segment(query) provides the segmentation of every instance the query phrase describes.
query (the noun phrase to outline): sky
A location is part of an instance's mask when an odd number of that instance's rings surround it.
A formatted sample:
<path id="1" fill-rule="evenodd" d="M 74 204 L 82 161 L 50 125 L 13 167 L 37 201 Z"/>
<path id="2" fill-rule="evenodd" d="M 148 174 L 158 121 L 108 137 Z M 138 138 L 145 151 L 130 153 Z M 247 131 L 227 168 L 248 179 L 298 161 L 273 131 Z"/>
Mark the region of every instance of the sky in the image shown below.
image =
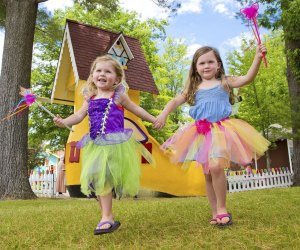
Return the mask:
<path id="1" fill-rule="evenodd" d="M 240 6 L 236 0 L 181 0 L 182 4 L 181 8 L 176 16 L 169 18 L 170 25 L 166 28 L 167 36 L 177 39 L 183 39 L 184 43 L 188 46 L 188 56 L 191 58 L 196 49 L 204 45 L 209 45 L 219 49 L 223 62 L 226 67 L 226 53 L 231 50 L 238 49 L 241 43 L 241 39 L 243 35 L 250 39 L 254 38 L 248 27 L 242 24 L 241 20 L 234 18 L 235 13 L 239 12 L 240 8 L 246 6 Z M 148 18 L 166 18 L 166 14 L 150 0 L 120 0 L 122 8 L 139 13 L 141 19 L 144 20 Z M 72 0 L 49 0 L 39 5 L 46 7 L 49 11 L 74 5 Z M 0 63 L 2 60 L 2 53 L 3 49 L 4 33 L 0 32 Z M 260 29 L 261 34 L 267 33 L 264 29 Z"/>

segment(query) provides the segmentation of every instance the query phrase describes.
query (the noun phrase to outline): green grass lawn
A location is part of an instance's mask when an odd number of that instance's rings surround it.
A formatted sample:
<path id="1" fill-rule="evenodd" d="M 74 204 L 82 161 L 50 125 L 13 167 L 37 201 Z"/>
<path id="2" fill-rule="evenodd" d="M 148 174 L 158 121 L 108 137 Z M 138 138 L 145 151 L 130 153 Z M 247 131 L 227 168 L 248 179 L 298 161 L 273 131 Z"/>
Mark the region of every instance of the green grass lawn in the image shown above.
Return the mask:
<path id="1" fill-rule="evenodd" d="M 110 235 L 94 236 L 92 231 L 100 218 L 98 205 L 94 199 L 48 199 L 42 198 L 35 200 L 0 201 L 0 249 L 151 249 L 273 249 L 300 249 L 300 187 L 292 187 L 233 193 L 228 195 L 228 209 L 233 215 L 234 223 L 230 228 L 222 229 L 209 225 L 210 213 L 207 197 L 173 198 L 147 198 L 134 200 L 130 199 L 114 200 L 113 204 L 115 217 L 122 225 L 117 231 Z"/>

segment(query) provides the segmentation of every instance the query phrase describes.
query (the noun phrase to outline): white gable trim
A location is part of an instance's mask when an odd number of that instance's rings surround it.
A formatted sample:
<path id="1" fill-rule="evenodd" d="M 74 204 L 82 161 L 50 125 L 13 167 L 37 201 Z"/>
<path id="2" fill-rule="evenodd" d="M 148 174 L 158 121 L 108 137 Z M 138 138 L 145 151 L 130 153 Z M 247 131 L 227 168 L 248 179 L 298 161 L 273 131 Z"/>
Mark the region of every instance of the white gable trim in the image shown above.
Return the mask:
<path id="1" fill-rule="evenodd" d="M 71 39 L 69 29 L 67 25 L 66 27 L 67 41 L 68 43 L 69 51 L 71 59 L 72 66 L 75 78 L 76 86 L 77 87 L 79 80 L 79 76 L 77 68 L 77 66 L 76 62 L 73 48 Z"/>
<path id="2" fill-rule="evenodd" d="M 64 49 L 65 42 L 67 42 L 68 47 L 69 49 L 69 53 L 71 60 L 72 67 L 76 84 L 77 87 L 79 80 L 79 76 L 77 68 L 75 59 L 74 52 L 71 40 L 70 35 L 69 29 L 67 23 L 66 25 L 64 35 L 59 58 L 56 72 L 53 89 L 52 88 L 51 103 L 53 103 L 54 98 L 58 75 L 59 74 L 60 66 Z"/>
<path id="3" fill-rule="evenodd" d="M 123 35 L 124 34 L 120 34 L 118 38 L 116 39 L 114 43 L 109 50 L 113 48 L 117 42 L 117 41 L 121 40 L 122 44 L 123 45 L 126 52 L 128 54 L 129 60 L 132 60 L 134 57 Z"/>

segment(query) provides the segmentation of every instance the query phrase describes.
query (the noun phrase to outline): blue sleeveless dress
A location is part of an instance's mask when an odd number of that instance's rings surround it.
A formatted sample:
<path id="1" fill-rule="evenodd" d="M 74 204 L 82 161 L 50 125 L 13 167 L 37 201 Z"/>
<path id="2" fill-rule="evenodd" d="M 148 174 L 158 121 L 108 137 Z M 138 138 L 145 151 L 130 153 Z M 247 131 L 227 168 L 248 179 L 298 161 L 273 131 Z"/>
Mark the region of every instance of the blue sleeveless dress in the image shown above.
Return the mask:
<path id="1" fill-rule="evenodd" d="M 227 91 L 223 87 L 220 83 L 219 85 L 209 89 L 201 89 L 196 92 L 195 97 L 195 105 L 190 107 L 189 113 L 192 118 L 196 121 L 204 119 L 208 121 L 213 123 L 224 119 L 230 116 L 232 111 L 231 105 L 229 102 L 229 95 Z"/>
<path id="2" fill-rule="evenodd" d="M 220 84 L 209 89 L 199 89 L 195 94 L 195 104 L 190 107 L 189 114 L 195 121 L 177 130 L 174 135 L 167 140 L 161 147 L 164 150 L 171 152 L 171 160 L 175 163 L 183 163 L 183 168 L 188 167 L 191 162 L 194 161 L 202 165 L 205 175 L 209 173 L 211 167 L 218 166 L 224 168 L 230 167 L 230 162 L 243 166 L 251 163 L 254 157 L 258 158 L 264 154 L 271 142 L 267 140 L 249 124 L 242 120 L 238 119 L 229 118 L 232 111 L 228 93 L 220 82 Z"/>

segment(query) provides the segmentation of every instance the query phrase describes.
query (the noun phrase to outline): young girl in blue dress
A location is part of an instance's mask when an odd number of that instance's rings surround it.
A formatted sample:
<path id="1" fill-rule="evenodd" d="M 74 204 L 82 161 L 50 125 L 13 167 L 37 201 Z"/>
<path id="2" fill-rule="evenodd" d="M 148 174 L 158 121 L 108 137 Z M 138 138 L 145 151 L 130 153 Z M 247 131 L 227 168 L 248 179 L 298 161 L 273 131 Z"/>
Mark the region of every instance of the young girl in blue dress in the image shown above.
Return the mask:
<path id="1" fill-rule="evenodd" d="M 172 153 L 172 160 L 177 163 L 184 162 L 182 167 L 187 167 L 192 160 L 202 165 L 205 176 L 207 196 L 212 210 L 212 217 L 209 224 L 215 224 L 224 227 L 232 224 L 232 215 L 227 211 L 226 204 L 227 183 L 224 168 L 230 167 L 230 161 L 240 165 L 247 165 L 256 157 L 262 156 L 267 149 L 270 143 L 258 132 L 254 128 L 244 121 L 237 119 L 229 118 L 233 109 L 229 101 L 230 91 L 234 88 L 241 87 L 252 82 L 257 75 L 263 55 L 266 51 L 265 45 L 261 44 L 257 47 L 255 56 L 252 64 L 246 75 L 233 77 L 225 76 L 223 64 L 218 51 L 214 48 L 210 47 L 203 47 L 198 49 L 194 54 L 185 89 L 182 93 L 170 101 L 158 117 L 154 124 L 155 128 L 160 129 L 164 126 L 170 112 L 174 111 L 176 108 L 186 102 L 191 105 L 189 112 L 190 116 L 196 121 L 180 129 L 161 146 L 164 150 L 169 149 Z"/>
<path id="2" fill-rule="evenodd" d="M 124 108 L 125 108 L 142 119 L 150 122 L 154 122 L 155 118 L 133 102 L 129 98 L 122 83 L 124 80 L 124 72 L 119 62 L 108 55 L 106 55 L 96 58 L 92 65 L 89 77 L 86 84 L 86 99 L 81 107 L 78 111 L 67 118 L 63 119 L 58 116 L 54 119 L 55 124 L 60 127 L 69 126 L 80 123 L 88 114 L 90 130 L 79 142 L 76 146 L 82 148 L 82 167 L 80 180 L 81 184 L 81 192 L 87 195 L 94 191 L 98 198 L 99 204 L 102 211 L 102 217 L 94 232 L 95 235 L 100 234 L 111 233 L 120 226 L 120 222 L 114 220 L 112 209 L 112 190 L 114 189 L 118 196 L 126 195 L 135 196 L 139 190 L 141 155 L 150 163 L 153 164 L 151 155 L 145 147 L 134 139 L 132 135 L 132 129 L 124 128 Z"/>

